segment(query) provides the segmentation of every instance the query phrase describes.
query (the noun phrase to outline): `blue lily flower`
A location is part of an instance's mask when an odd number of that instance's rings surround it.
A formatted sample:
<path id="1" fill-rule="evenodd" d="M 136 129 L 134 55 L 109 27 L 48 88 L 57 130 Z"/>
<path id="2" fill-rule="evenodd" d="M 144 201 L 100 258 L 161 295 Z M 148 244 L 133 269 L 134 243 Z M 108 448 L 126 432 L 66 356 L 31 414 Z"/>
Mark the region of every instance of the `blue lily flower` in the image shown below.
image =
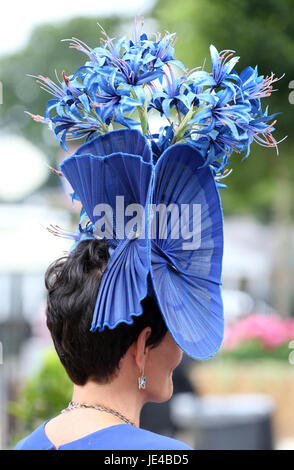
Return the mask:
<path id="1" fill-rule="evenodd" d="M 237 151 L 239 143 L 232 135 L 229 129 L 226 128 L 226 126 L 222 126 L 215 130 L 211 131 L 206 136 L 202 136 L 198 139 L 193 141 L 194 146 L 200 151 L 203 156 L 205 160 L 205 166 L 215 164 L 215 161 L 222 160 L 222 165 L 217 165 L 222 167 L 222 171 L 226 166 L 228 162 L 228 158 L 233 151 Z"/>
<path id="2" fill-rule="evenodd" d="M 186 77 L 176 78 L 170 66 L 168 67 L 164 74 L 165 85 L 163 89 L 152 94 L 152 98 L 149 105 L 149 109 L 154 108 L 169 119 L 170 115 L 170 108 L 175 107 L 179 113 L 180 112 L 185 115 L 190 109 L 191 105 L 195 103 L 196 95 L 191 90 L 186 82 Z"/>
<path id="3" fill-rule="evenodd" d="M 224 50 L 219 53 L 213 44 L 212 46 L 211 44 L 210 49 L 212 68 L 212 75 L 216 84 L 212 85 L 216 88 L 221 87 L 228 87 L 231 91 L 235 92 L 235 87 L 231 80 L 235 80 L 239 77 L 233 70 L 240 57 L 232 57 L 235 51 L 229 50 Z"/>
<path id="4" fill-rule="evenodd" d="M 137 107 L 144 106 L 145 98 L 145 93 L 141 87 L 132 87 L 125 84 L 124 86 L 120 85 L 116 86 L 116 73 L 114 70 L 110 76 L 100 74 L 96 74 L 96 82 L 92 82 L 91 89 L 92 96 L 95 103 L 94 106 L 102 110 L 104 116 L 104 120 L 109 119 L 119 123 L 127 127 L 131 127 L 133 125 L 138 123 L 125 115 L 130 116 L 135 111 Z"/>
<path id="5" fill-rule="evenodd" d="M 249 156 L 250 151 L 250 147 L 253 141 L 264 147 L 275 148 L 278 154 L 278 145 L 281 141 L 285 139 L 286 137 L 279 142 L 278 143 L 271 133 L 276 129 L 274 127 L 276 120 L 270 123 L 267 122 L 271 121 L 277 115 L 275 114 L 268 116 L 266 111 L 265 113 L 260 115 L 260 116 L 250 120 L 248 123 L 239 123 L 238 126 L 245 134 L 246 132 L 247 140 L 243 147 L 243 151 L 247 154 L 242 158 L 245 159 Z"/>
<path id="6" fill-rule="evenodd" d="M 273 83 L 279 80 L 273 73 L 269 76 L 258 75 L 258 71 L 257 66 L 255 68 L 249 67 L 245 68 L 241 73 L 239 79 L 239 86 L 236 93 L 236 100 L 243 102 L 247 100 L 254 106 L 258 109 L 260 108 L 260 102 L 261 98 L 269 97 L 273 91 L 277 91 L 273 89 Z"/>
<path id="7" fill-rule="evenodd" d="M 68 150 L 65 142 L 66 138 L 80 138 L 80 136 L 87 137 L 101 132 L 101 127 L 97 124 L 103 122 L 102 118 L 97 118 L 97 114 L 91 117 L 91 105 L 88 97 L 81 83 L 78 83 L 75 77 L 67 77 L 63 71 L 63 82 L 59 81 L 59 85 L 53 82 L 50 78 L 39 75 L 36 81 L 41 84 L 41 88 L 50 93 L 53 97 L 47 104 L 44 117 L 37 115 L 30 115 L 37 121 L 47 124 L 52 131 L 53 129 L 56 136 L 65 150 Z"/>
<path id="8" fill-rule="evenodd" d="M 198 105 L 198 99 L 196 93 L 200 89 L 193 88 L 192 84 L 188 82 L 186 76 L 176 77 L 170 65 L 168 65 L 164 73 L 165 86 L 159 91 L 152 92 L 152 97 L 149 105 L 149 109 L 154 108 L 169 119 L 170 115 L 170 109 L 174 107 L 180 113 L 186 115 L 191 107 Z"/>
<path id="9" fill-rule="evenodd" d="M 77 228 L 75 232 L 63 229 L 56 225 L 51 225 L 46 229 L 55 236 L 60 237 L 67 239 L 73 240 L 74 242 L 69 251 L 72 252 L 76 247 L 80 241 L 84 240 L 93 239 L 94 237 L 94 226 L 88 217 L 83 207 L 80 214 L 80 220 Z M 75 192 L 75 198 L 79 200 Z"/>
<path id="10" fill-rule="evenodd" d="M 237 122 L 249 122 L 251 118 L 250 112 L 252 107 L 245 104 L 234 104 L 233 97 L 233 92 L 228 88 L 220 91 L 214 94 L 204 94 L 198 95 L 198 99 L 207 101 L 209 105 L 203 108 L 204 109 L 195 115 L 195 116 L 191 121 L 192 123 L 199 122 L 208 123 L 203 129 L 195 132 L 201 134 L 203 133 L 207 134 L 217 128 L 223 126 L 227 126 L 229 129 L 235 140 L 238 140 L 239 134 L 237 127 Z"/>

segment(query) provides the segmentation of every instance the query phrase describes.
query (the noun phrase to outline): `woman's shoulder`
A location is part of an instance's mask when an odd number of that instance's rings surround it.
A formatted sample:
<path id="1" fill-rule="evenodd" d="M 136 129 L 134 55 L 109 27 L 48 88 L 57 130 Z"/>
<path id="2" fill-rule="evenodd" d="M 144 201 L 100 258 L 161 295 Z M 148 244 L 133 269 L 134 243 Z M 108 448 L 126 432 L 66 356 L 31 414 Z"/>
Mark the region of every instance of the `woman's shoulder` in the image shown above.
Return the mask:
<path id="1" fill-rule="evenodd" d="M 141 428 L 129 427 L 129 431 L 134 434 L 134 441 L 137 445 L 136 449 L 155 450 L 193 450 L 190 446 L 178 440 L 149 431 Z"/>
<path id="2" fill-rule="evenodd" d="M 119 424 L 102 429 L 76 440 L 60 446 L 59 449 L 66 450 L 194 450 L 184 443 L 175 439 L 157 434 L 143 429 L 135 427 L 129 424 Z M 22 440 L 15 446 L 14 450 L 55 450 L 55 448 L 46 435 L 45 428 L 46 421 L 33 432 Z"/>
<path id="3" fill-rule="evenodd" d="M 18 442 L 14 448 L 14 450 L 53 450 L 54 446 L 48 439 L 46 435 L 44 430 L 45 426 L 48 421 L 46 421 L 37 428 L 30 434 Z"/>

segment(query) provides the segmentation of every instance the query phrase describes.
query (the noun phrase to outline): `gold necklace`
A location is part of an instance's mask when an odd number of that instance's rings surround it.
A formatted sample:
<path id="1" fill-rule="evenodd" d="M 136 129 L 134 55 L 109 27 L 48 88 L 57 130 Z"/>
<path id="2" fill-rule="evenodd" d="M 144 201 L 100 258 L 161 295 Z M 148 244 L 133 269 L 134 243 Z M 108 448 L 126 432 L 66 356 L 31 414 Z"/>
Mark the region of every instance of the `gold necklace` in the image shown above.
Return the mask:
<path id="1" fill-rule="evenodd" d="M 63 413 L 70 411 L 74 409 L 83 408 L 92 408 L 97 410 L 98 411 L 106 412 L 112 414 L 117 417 L 123 421 L 127 424 L 129 424 L 133 426 L 135 426 L 136 425 L 124 416 L 115 410 L 106 407 L 102 405 L 93 405 L 84 403 L 80 403 L 72 401 L 67 405 L 69 406 L 60 412 Z"/>

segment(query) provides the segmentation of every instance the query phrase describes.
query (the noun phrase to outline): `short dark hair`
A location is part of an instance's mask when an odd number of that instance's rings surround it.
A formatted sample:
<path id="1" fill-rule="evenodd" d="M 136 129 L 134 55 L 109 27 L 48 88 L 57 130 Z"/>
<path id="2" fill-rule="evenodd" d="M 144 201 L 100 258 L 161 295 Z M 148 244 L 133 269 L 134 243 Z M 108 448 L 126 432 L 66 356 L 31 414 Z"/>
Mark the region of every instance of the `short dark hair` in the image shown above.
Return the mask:
<path id="1" fill-rule="evenodd" d="M 112 330 L 106 327 L 102 332 L 96 331 L 91 333 L 90 328 L 100 282 L 109 258 L 108 245 L 105 240 L 92 239 L 81 241 L 77 246 L 74 251 L 52 263 L 47 270 L 45 276 L 45 283 L 47 290 L 47 305 L 46 312 L 47 322 L 57 353 L 71 380 L 78 385 L 83 385 L 90 379 L 98 383 L 109 383 L 119 368 L 119 362 L 144 328 L 149 325 L 152 331 L 147 341 L 146 346 L 156 347 L 166 334 L 167 329 L 156 301 L 150 295 L 141 301 L 143 311 L 142 315 L 135 317 L 132 325 L 122 323 Z"/>

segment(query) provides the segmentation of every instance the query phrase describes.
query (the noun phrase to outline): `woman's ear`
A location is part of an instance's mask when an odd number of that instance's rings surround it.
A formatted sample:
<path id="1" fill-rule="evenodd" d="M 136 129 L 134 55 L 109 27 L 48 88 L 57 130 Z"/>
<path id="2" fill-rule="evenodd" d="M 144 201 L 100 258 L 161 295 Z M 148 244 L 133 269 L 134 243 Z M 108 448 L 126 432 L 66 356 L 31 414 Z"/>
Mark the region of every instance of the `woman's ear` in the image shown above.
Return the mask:
<path id="1" fill-rule="evenodd" d="M 133 352 L 135 361 L 140 371 L 144 370 L 146 360 L 150 347 L 145 345 L 152 331 L 150 327 L 145 327 L 141 332 L 138 337 L 136 341 L 133 344 Z"/>

